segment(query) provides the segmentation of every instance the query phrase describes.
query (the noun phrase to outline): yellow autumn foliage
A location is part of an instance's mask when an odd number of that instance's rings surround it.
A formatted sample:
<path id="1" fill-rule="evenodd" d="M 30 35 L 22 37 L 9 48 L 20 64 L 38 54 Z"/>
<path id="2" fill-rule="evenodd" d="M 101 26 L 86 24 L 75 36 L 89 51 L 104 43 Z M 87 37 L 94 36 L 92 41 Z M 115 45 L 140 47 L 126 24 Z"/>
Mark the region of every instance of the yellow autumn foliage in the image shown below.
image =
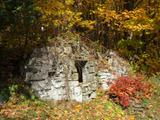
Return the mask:
<path id="1" fill-rule="evenodd" d="M 127 10 L 120 12 L 116 12 L 115 10 L 111 10 L 107 8 L 107 6 L 103 5 L 105 6 L 100 6 L 97 11 L 97 14 L 100 19 L 105 20 L 103 21 L 107 23 L 107 24 L 117 28 L 118 27 L 120 31 L 125 29 L 131 31 L 135 32 L 134 31 L 138 32 L 136 31 L 149 30 L 153 30 L 154 28 L 152 19 L 149 18 L 149 16 L 147 16 L 146 10 L 142 8 L 135 9 L 131 11 L 127 11 Z"/>
<path id="2" fill-rule="evenodd" d="M 74 10 L 73 5 L 75 2 L 75 0 L 64 0 L 66 1 L 58 0 L 49 0 L 45 1 L 43 0 L 39 0 L 36 2 L 37 6 L 37 10 L 39 10 L 42 15 L 41 18 L 41 22 L 42 20 L 43 25 L 47 27 L 51 25 L 51 26 L 56 27 L 63 27 L 63 29 L 70 29 L 74 26 L 78 26 L 85 27 L 90 29 L 94 29 L 93 28 L 94 21 L 88 20 L 83 20 L 81 16 L 82 14 L 82 12 L 80 11 Z"/>

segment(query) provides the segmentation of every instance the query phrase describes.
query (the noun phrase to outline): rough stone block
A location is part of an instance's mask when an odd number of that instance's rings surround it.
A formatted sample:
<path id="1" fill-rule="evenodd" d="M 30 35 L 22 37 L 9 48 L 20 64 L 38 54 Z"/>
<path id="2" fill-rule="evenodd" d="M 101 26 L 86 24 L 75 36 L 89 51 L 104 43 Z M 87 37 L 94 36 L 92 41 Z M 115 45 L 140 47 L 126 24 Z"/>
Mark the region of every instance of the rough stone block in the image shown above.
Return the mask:
<path id="1" fill-rule="evenodd" d="M 107 82 L 102 82 L 101 85 L 102 83 L 102 87 L 104 90 L 108 90 L 109 88 L 109 84 L 108 86 Z"/>
<path id="2" fill-rule="evenodd" d="M 90 96 L 91 99 L 96 98 L 96 92 L 92 92 Z"/>
<path id="3" fill-rule="evenodd" d="M 71 99 L 79 102 L 82 102 L 82 93 L 81 89 L 82 91 L 81 87 L 76 87 L 72 90 L 72 94 L 70 96 Z"/>
<path id="4" fill-rule="evenodd" d="M 77 82 L 78 78 L 78 73 L 72 73 L 71 78 L 73 79 L 71 80 L 76 80 Z"/>
<path id="5" fill-rule="evenodd" d="M 96 90 L 98 86 L 97 83 L 92 83 L 90 86 L 91 90 Z"/>
<path id="6" fill-rule="evenodd" d="M 79 82 L 77 81 L 69 81 L 69 86 L 70 86 L 74 87 L 79 86 Z"/>
<path id="7" fill-rule="evenodd" d="M 43 81 L 32 81 L 32 88 L 36 90 L 43 90 L 47 89 L 47 90 L 51 89 L 52 84 L 50 83 L 52 82 L 45 80 L 41 80 Z"/>
<path id="8" fill-rule="evenodd" d="M 90 101 L 91 99 L 90 100 L 88 93 L 87 95 L 83 95 L 83 101 Z"/>
<path id="9" fill-rule="evenodd" d="M 52 85 L 56 88 L 58 88 L 66 86 L 66 81 L 62 80 L 52 80 Z"/>
<path id="10" fill-rule="evenodd" d="M 68 47 L 64 47 L 64 51 L 62 51 L 66 54 L 71 54 L 72 53 L 72 49 L 71 46 L 66 46 Z"/>
<path id="11" fill-rule="evenodd" d="M 95 73 L 95 68 L 94 67 L 90 67 L 89 69 L 89 73 Z"/>

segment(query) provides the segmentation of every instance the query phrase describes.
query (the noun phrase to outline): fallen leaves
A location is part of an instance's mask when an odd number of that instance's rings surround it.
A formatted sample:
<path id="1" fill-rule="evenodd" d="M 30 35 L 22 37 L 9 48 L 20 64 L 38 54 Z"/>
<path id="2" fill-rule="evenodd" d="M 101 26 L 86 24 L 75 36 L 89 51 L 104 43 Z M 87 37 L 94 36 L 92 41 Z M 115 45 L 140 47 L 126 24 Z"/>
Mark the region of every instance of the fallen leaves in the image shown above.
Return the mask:
<path id="1" fill-rule="evenodd" d="M 83 103 L 69 102 L 60 102 L 56 104 L 44 102 L 36 100 L 37 101 L 27 101 L 29 102 L 23 101 L 22 103 L 14 105 L 12 104 L 13 102 L 8 103 L 4 105 L 2 109 L 0 111 L 0 115 L 1 115 L 6 118 L 20 119 L 24 118 L 28 120 L 44 120 L 42 119 L 49 120 L 126 120 L 124 119 L 128 117 L 127 116 L 121 108 L 117 105 L 113 103 L 107 99 L 103 96 L 99 97 L 96 98 L 98 99 L 91 100 L 93 101 Z"/>

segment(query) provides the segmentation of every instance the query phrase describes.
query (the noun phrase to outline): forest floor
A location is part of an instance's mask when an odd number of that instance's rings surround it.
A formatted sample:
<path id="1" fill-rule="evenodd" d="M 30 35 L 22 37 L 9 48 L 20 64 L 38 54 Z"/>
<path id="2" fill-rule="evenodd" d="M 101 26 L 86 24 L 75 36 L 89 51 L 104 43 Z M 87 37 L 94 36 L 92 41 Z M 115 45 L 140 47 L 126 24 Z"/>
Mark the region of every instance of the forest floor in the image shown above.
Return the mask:
<path id="1" fill-rule="evenodd" d="M 16 94 L 11 97 L 10 97 L 9 101 L 2 106 L 0 108 L 0 120 L 160 120 L 160 79 L 157 79 L 151 82 L 154 86 L 154 92 L 153 96 L 149 99 L 145 99 L 141 102 L 140 107 L 138 106 L 131 106 L 125 109 L 124 109 L 119 105 L 115 104 L 112 100 L 110 100 L 107 94 L 101 90 L 97 90 L 97 98 L 92 100 L 88 102 L 81 103 L 64 101 L 55 102 L 51 101 L 44 102 L 37 99 L 26 99 L 22 96 L 18 98 L 17 98 Z"/>
<path id="2" fill-rule="evenodd" d="M 17 98 L 13 98 L 1 108 L 0 115 L 2 120 L 5 119 L 18 120 L 126 120 L 124 119 L 130 120 L 134 120 L 134 116 L 127 116 L 122 108 L 109 100 L 109 98 L 102 92 L 98 92 L 98 97 L 92 101 L 83 103 L 71 102 L 62 101 L 57 103 L 49 101 L 48 102 L 44 102 L 39 100 L 31 100 L 19 101 L 17 104 Z"/>

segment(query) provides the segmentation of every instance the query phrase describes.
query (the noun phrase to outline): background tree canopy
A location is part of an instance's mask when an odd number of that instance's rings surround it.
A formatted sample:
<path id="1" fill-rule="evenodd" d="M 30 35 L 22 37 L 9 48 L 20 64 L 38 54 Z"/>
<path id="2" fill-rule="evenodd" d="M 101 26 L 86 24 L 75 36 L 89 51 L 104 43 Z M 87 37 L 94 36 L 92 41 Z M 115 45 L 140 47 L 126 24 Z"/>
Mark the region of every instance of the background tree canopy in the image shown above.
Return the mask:
<path id="1" fill-rule="evenodd" d="M 25 59 L 27 55 L 31 52 L 33 48 L 44 45 L 48 42 L 48 39 L 52 38 L 63 32 L 69 31 L 76 32 L 88 40 L 96 41 L 98 45 L 99 44 L 109 49 L 111 48 L 116 50 L 123 56 L 127 59 L 132 61 L 130 62 L 136 70 L 143 70 L 149 73 L 154 73 L 160 70 L 160 42 L 159 37 L 160 29 L 159 25 L 160 19 L 160 2 L 156 0 L 20 0 L 0 0 L 0 50 L 1 56 L 0 58 L 1 64 L 8 63 L 16 64 Z M 2 66 L 0 69 L 4 69 Z M 15 71 L 14 69 L 11 71 Z"/>

